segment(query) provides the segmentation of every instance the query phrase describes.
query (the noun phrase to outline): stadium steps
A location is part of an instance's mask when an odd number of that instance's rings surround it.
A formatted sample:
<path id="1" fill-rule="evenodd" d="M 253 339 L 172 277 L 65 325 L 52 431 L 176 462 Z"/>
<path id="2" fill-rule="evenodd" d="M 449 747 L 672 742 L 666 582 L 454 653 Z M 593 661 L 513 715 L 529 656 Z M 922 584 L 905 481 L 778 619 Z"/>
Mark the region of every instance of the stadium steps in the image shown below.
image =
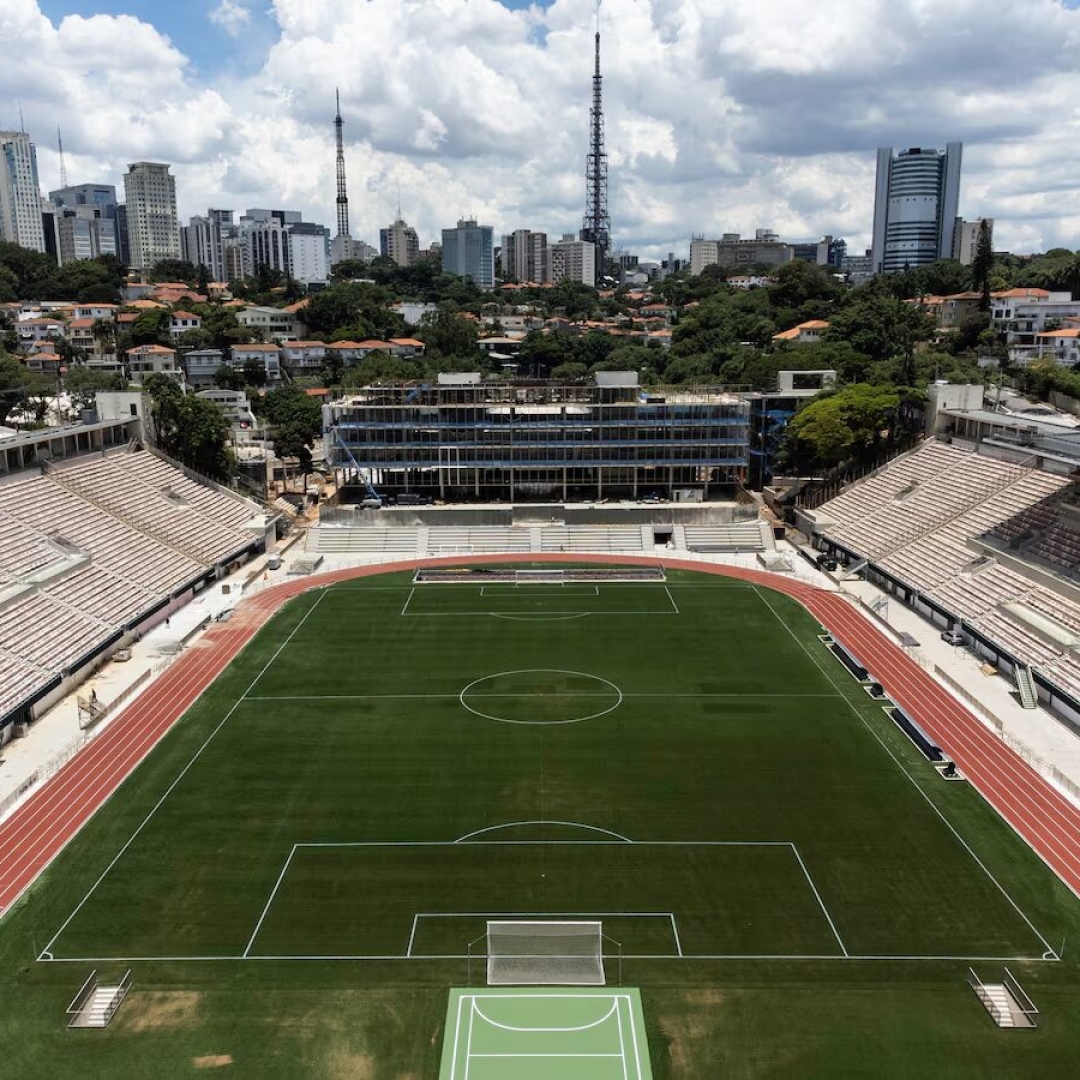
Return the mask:
<path id="1" fill-rule="evenodd" d="M 772 543 L 766 544 L 765 531 L 768 527 L 762 521 L 755 520 L 742 522 L 733 522 L 717 525 L 685 525 L 683 530 L 688 550 L 706 552 L 760 552 L 772 547 Z"/>
<path id="2" fill-rule="evenodd" d="M 1026 709 L 1036 709 L 1038 705 L 1038 697 L 1032 667 L 1029 665 L 1016 668 L 1015 674 L 1022 707 Z"/>
<path id="3" fill-rule="evenodd" d="M 1006 1028 L 1015 1027 L 1011 1005 L 1011 999 L 1004 985 L 998 984 L 984 984 L 976 989 L 976 994 L 999 1027 Z"/>

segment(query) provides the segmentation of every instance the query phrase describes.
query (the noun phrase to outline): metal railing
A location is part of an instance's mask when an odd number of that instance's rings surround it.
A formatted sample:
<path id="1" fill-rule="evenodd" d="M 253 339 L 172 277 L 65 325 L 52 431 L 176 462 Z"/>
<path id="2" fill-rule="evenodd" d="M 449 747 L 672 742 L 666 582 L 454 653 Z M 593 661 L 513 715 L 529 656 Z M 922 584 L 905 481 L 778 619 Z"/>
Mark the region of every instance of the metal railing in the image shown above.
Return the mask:
<path id="1" fill-rule="evenodd" d="M 1037 1026 L 1036 1018 L 1039 1014 L 1039 1010 L 1012 974 L 1009 969 L 1005 967 L 1003 983 L 1006 989 L 1019 1007 L 1021 1012 L 1027 1017 L 1032 1028 Z"/>

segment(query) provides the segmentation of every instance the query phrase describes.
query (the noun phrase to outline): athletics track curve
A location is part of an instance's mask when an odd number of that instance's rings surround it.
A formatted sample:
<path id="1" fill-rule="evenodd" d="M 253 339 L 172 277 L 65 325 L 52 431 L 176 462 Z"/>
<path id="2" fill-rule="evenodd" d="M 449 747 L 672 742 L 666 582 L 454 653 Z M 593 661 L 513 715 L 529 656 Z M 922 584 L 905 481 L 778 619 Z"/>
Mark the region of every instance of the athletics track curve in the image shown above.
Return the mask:
<path id="1" fill-rule="evenodd" d="M 944 749 L 990 804 L 1076 894 L 1080 897 L 1080 811 L 838 594 L 762 571 L 677 559 L 597 555 L 534 555 L 527 558 L 495 555 L 441 558 L 356 567 L 274 585 L 241 602 L 231 621 L 215 625 L 38 790 L 0 826 L 0 916 L 8 910 L 283 603 L 304 591 L 349 579 L 437 565 L 529 563 L 654 566 L 710 573 L 752 582 L 795 598 L 869 670 L 893 700 L 911 714 Z"/>

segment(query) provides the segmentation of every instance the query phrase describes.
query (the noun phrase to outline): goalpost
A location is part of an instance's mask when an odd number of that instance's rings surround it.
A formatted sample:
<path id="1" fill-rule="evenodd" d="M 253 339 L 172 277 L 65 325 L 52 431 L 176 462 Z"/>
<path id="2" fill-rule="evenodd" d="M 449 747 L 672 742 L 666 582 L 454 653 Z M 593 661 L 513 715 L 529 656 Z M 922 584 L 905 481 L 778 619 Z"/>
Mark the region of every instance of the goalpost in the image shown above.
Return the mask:
<path id="1" fill-rule="evenodd" d="M 488 920 L 487 925 L 487 980 L 489 985 L 531 985 L 542 984 L 600 986 L 605 985 L 602 945 L 602 923 L 598 921 L 520 921 Z"/>

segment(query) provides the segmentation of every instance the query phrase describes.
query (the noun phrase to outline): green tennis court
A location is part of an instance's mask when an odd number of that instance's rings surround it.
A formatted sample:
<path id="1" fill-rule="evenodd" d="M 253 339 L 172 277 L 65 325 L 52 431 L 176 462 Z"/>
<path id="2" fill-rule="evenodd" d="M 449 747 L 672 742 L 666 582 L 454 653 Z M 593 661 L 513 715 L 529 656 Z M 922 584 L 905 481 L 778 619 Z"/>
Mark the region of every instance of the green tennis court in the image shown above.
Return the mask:
<path id="1" fill-rule="evenodd" d="M 548 988 L 542 989 L 455 989 L 450 992 L 440 1080 L 545 1080 L 556 1075 L 562 1080 L 652 1080 L 639 992 L 632 988 Z"/>

